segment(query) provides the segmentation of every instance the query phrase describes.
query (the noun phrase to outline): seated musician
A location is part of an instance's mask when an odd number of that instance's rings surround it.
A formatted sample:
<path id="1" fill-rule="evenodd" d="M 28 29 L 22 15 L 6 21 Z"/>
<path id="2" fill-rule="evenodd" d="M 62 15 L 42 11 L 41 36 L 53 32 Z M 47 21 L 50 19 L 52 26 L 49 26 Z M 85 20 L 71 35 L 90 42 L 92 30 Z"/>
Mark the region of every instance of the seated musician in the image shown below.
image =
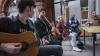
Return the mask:
<path id="1" fill-rule="evenodd" d="M 100 20 L 99 15 L 96 14 L 96 11 L 93 11 L 91 15 L 92 17 L 93 23 L 90 25 L 99 26 L 100 26 Z M 97 40 L 99 40 L 100 39 L 100 35 L 97 35 L 97 37 L 95 37 L 95 43 L 98 44 Z"/>
<path id="2" fill-rule="evenodd" d="M 93 21 L 93 25 L 98 26 L 100 25 L 100 19 L 98 15 L 97 15 L 95 11 L 93 11 L 91 16 L 92 16 Z"/>
<path id="3" fill-rule="evenodd" d="M 79 27 L 80 23 L 79 25 L 79 21 L 75 18 L 75 15 L 71 15 L 73 16 L 69 19 L 67 21 L 66 25 L 68 25 L 69 29 L 69 35 L 71 38 L 71 44 L 73 48 L 73 50 L 77 51 L 81 51 L 81 47 L 80 49 L 77 45 L 77 41 L 80 41 L 80 37 L 79 39 L 81 32 L 81 31 Z"/>
<path id="4" fill-rule="evenodd" d="M 63 20 L 62 16 L 60 16 L 56 19 L 59 19 L 55 22 L 57 22 L 56 25 L 57 30 L 58 29 L 61 34 L 63 38 L 63 40 L 66 40 L 68 37 L 68 28 L 65 24 L 64 19 Z"/>
<path id="5" fill-rule="evenodd" d="M 42 9 L 44 8 L 40 9 L 39 16 L 35 22 L 34 21 L 35 30 L 37 37 L 41 38 L 39 39 L 45 38 L 43 39 L 47 40 L 48 43 L 46 44 L 51 45 L 61 45 L 61 41 L 57 39 L 55 40 L 51 40 L 51 37 L 50 36 L 52 27 L 50 23 L 46 17 L 46 9 Z"/>
<path id="6" fill-rule="evenodd" d="M 15 19 L 11 19 L 8 17 L 2 17 L 0 20 L 0 32 L 4 32 L 11 33 L 16 34 L 14 33 L 18 34 L 24 32 L 30 31 L 34 32 L 34 27 L 32 26 L 33 24 L 32 23 L 28 18 L 33 16 L 34 12 L 35 4 L 34 6 L 34 1 L 32 0 L 20 0 L 18 4 L 18 7 L 19 13 L 17 17 L 16 18 L 15 16 L 16 20 Z M 37 39 L 41 42 L 39 43 L 45 46 L 39 46 L 39 52 L 37 56 L 48 56 L 53 55 L 58 56 L 62 56 L 63 51 L 61 46 L 57 45 L 44 45 L 48 43 L 45 39 L 41 39 L 37 37 Z M 24 51 L 22 50 L 27 50 L 28 47 L 26 43 L 24 43 L 24 47 L 23 49 L 23 44 L 22 42 L 22 46 L 21 50 Z"/>

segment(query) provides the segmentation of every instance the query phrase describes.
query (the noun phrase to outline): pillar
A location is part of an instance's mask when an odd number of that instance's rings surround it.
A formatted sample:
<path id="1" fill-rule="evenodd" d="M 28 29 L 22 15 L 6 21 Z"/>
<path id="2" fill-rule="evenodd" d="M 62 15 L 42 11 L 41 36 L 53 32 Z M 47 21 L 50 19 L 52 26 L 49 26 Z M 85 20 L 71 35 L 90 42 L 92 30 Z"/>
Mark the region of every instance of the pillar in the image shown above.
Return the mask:
<path id="1" fill-rule="evenodd" d="M 96 0 L 96 14 L 100 16 L 100 0 Z M 99 39 L 100 41 L 100 34 L 97 34 L 97 39 Z"/>
<path id="2" fill-rule="evenodd" d="M 92 12 L 93 10 L 94 12 L 94 0 L 88 0 L 88 19 L 91 20 L 92 18 L 91 14 Z"/>
<path id="3" fill-rule="evenodd" d="M 99 15 L 100 15 L 100 0 L 96 0 L 96 14 Z"/>
<path id="4" fill-rule="evenodd" d="M 76 18 L 80 21 L 81 17 L 81 11 L 80 4 L 80 0 L 76 0 L 74 1 L 69 1 L 68 5 L 69 9 L 69 19 L 71 16 L 72 15 L 74 14 Z"/>

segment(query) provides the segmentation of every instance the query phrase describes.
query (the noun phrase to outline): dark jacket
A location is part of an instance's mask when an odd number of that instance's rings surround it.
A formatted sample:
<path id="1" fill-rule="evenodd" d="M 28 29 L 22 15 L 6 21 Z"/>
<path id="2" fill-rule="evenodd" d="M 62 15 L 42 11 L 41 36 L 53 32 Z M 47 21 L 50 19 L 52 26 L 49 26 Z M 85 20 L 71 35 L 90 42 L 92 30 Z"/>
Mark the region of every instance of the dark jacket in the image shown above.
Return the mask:
<path id="1" fill-rule="evenodd" d="M 5 32 L 12 33 L 12 30 L 13 32 L 15 25 L 14 27 L 14 22 L 8 17 L 0 17 L 0 32 Z"/>
<path id="2" fill-rule="evenodd" d="M 37 19 L 34 24 L 35 30 L 37 37 L 42 38 L 47 35 L 51 32 L 51 27 L 48 22 L 44 20 L 42 20 L 44 21 L 40 20 L 44 18 L 39 19 L 41 18 L 37 18 Z"/>
<path id="3" fill-rule="evenodd" d="M 17 33 L 19 33 L 29 31 L 33 31 L 34 33 L 34 29 L 32 25 L 33 23 L 29 20 L 28 20 L 26 25 L 25 25 L 19 21 L 18 17 L 12 19 L 8 17 L 0 17 L 0 32 L 1 32 L 14 33 L 12 34 Z M 20 30 L 21 28 L 21 32 Z"/>
<path id="4" fill-rule="evenodd" d="M 30 31 L 34 32 L 34 29 L 32 21 L 30 20 L 27 21 L 27 24 L 20 23 L 22 22 L 18 19 L 19 17 L 18 16 L 14 18 L 4 17 L 0 17 L 0 32 L 4 32 L 8 33 L 17 34 L 24 32 Z M 24 51 L 29 47 L 29 44 L 26 42 L 22 42 L 22 46 L 21 50 Z M 40 43 L 38 39 L 36 43 L 38 46 Z"/>
<path id="5" fill-rule="evenodd" d="M 75 32 L 78 33 L 82 31 L 79 29 L 80 22 L 79 24 L 79 21 L 77 19 L 71 18 L 72 19 L 68 19 L 66 25 L 70 28 L 71 32 Z M 74 24 L 77 26 L 72 26 Z"/>

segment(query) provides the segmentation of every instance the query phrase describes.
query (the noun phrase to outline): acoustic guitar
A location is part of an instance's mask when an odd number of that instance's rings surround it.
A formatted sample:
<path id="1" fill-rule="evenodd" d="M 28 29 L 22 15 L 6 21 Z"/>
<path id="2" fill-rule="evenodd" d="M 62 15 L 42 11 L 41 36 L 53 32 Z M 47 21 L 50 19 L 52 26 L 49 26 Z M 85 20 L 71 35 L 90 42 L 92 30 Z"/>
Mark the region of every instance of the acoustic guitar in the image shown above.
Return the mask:
<path id="1" fill-rule="evenodd" d="M 38 41 L 37 40 L 37 39 L 34 34 L 35 33 L 29 31 L 27 32 L 26 32 L 18 34 L 13 34 L 0 32 L 0 43 L 15 43 L 28 42 L 32 42 L 34 44 L 30 44 L 32 45 L 25 51 L 21 53 L 15 54 L 10 55 L 13 56 L 37 56 L 38 52 L 38 47 L 34 42 Z"/>

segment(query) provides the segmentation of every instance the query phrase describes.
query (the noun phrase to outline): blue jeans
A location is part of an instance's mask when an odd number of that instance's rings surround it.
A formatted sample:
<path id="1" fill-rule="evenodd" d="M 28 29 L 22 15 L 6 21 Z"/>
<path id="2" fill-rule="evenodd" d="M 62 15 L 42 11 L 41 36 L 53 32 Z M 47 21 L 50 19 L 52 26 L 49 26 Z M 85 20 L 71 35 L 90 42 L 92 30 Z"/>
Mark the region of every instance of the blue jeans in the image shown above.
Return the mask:
<path id="1" fill-rule="evenodd" d="M 76 40 L 80 40 L 79 37 L 81 33 L 81 30 L 77 27 L 78 28 L 73 28 L 72 27 L 71 32 L 73 32 L 77 33 Z"/>
<path id="2" fill-rule="evenodd" d="M 46 39 L 50 41 L 51 42 L 50 43 L 46 45 L 62 45 L 62 40 L 63 40 L 61 35 L 57 35 L 57 36 L 53 38 L 55 39 L 52 39 L 53 37 L 49 35 L 48 35 L 44 38 Z M 50 37 L 50 40 L 49 39 Z"/>
<path id="3" fill-rule="evenodd" d="M 62 45 L 62 42 L 61 41 L 56 39 L 57 40 L 49 41 L 51 42 L 47 45 Z"/>
<path id="4" fill-rule="evenodd" d="M 72 31 L 69 35 L 70 39 L 71 38 L 70 42 L 71 42 L 72 47 L 76 47 L 77 46 L 77 42 L 76 39 L 77 33 L 73 32 Z"/>

